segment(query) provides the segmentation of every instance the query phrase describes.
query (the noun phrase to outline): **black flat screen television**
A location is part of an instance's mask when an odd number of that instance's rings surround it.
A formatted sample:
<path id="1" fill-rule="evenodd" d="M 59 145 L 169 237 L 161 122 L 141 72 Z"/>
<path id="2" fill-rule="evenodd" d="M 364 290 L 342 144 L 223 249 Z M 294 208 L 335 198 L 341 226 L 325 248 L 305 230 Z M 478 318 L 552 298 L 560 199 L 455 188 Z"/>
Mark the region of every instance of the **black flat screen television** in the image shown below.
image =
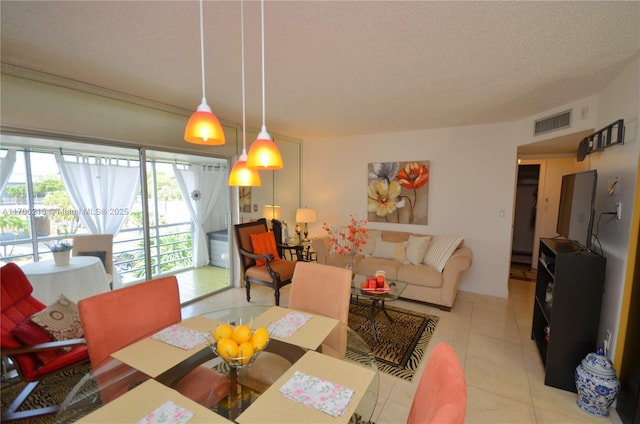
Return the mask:
<path id="1" fill-rule="evenodd" d="M 559 235 L 571 240 L 579 243 L 587 249 L 591 249 L 591 243 L 595 206 L 595 201 L 597 181 L 597 170 L 590 170 L 588 171 L 565 175 L 563 176 L 561 190 L 556 231 Z"/>

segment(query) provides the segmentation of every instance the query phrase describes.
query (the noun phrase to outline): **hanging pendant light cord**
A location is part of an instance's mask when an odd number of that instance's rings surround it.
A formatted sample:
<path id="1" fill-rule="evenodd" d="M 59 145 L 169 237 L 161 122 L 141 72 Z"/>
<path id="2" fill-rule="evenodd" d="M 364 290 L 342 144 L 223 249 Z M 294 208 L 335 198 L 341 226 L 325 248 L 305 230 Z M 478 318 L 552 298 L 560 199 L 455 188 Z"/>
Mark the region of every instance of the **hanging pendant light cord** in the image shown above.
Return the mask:
<path id="1" fill-rule="evenodd" d="M 241 65 L 242 87 L 242 117 L 243 139 L 243 150 L 241 155 L 244 156 L 244 160 L 247 161 L 246 154 L 246 120 L 245 97 L 245 68 L 244 37 L 244 2 L 245 1 L 241 0 L 241 40 L 242 44 L 241 48 L 242 58 Z"/>
<path id="2" fill-rule="evenodd" d="M 262 118 L 262 124 L 264 130 L 266 128 L 265 99 L 265 61 L 264 44 L 265 46 L 264 39 L 264 0 L 261 0 L 261 34 L 262 44 L 261 48 L 262 62 Z"/>
<path id="3" fill-rule="evenodd" d="M 203 17 L 203 0 L 200 0 L 200 28 L 201 50 L 201 65 L 202 87 L 202 102 L 206 104 L 205 87 L 205 76 L 204 53 L 204 40 Z"/>

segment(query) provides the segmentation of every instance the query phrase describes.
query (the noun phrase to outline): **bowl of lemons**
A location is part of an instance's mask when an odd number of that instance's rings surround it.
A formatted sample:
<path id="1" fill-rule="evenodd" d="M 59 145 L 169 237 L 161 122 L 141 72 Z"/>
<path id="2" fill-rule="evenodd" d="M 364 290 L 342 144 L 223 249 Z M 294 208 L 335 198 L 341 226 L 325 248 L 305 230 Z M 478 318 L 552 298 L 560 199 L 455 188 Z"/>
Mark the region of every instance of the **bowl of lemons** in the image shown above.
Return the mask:
<path id="1" fill-rule="evenodd" d="M 221 358 L 232 367 L 238 368 L 250 365 L 265 348 L 269 344 L 270 337 L 266 328 L 260 327 L 253 329 L 249 325 L 242 324 L 235 326 L 228 324 L 220 324 L 215 330 L 211 331 L 211 337 L 209 345 L 215 354 Z"/>

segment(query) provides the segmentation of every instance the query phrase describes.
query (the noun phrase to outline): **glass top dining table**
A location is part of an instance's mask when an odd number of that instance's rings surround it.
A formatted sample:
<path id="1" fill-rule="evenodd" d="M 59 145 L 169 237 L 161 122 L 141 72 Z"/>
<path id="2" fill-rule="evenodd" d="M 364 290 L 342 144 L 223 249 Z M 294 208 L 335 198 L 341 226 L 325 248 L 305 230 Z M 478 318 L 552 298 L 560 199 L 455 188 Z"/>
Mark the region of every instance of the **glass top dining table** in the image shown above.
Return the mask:
<path id="1" fill-rule="evenodd" d="M 161 398 L 177 386 L 182 377 L 198 366 L 210 367 L 227 376 L 231 382 L 229 392 L 214 404 L 192 405 L 193 411 L 202 411 L 194 422 L 236 422 L 244 424 L 268 422 L 319 422 L 368 422 L 371 418 L 377 401 L 379 385 L 378 370 L 371 348 L 355 331 L 335 320 L 327 327 L 328 318 L 312 316 L 307 333 L 320 334 L 319 346 L 313 348 L 317 343 L 300 332 L 298 338 L 280 338 L 272 336 L 269 342 L 253 363 L 239 368 L 231 367 L 205 343 L 184 356 L 164 372 L 153 372 L 154 352 L 139 351 L 141 367 L 129 360 L 133 351 L 143 349 L 145 344 L 137 342 L 113 355 L 109 361 L 84 376 L 68 394 L 56 416 L 55 423 L 128 422 L 136 423 L 145 417 L 148 406 L 141 406 L 152 397 Z M 320 413 L 314 408 L 294 403 L 277 392 L 294 372 L 310 372 L 319 378 L 354 389 L 353 404 L 347 410 L 348 416 L 337 417 Z M 208 312 L 181 322 L 215 323 L 246 324 L 252 327 L 262 326 L 288 311 L 295 312 L 286 308 L 256 305 L 246 305 Z M 287 407 L 297 412 L 281 414 Z M 142 409 L 124 414 L 123 409 Z M 134 392 L 143 400 L 135 400 Z M 180 402 L 192 402 L 183 397 Z"/>

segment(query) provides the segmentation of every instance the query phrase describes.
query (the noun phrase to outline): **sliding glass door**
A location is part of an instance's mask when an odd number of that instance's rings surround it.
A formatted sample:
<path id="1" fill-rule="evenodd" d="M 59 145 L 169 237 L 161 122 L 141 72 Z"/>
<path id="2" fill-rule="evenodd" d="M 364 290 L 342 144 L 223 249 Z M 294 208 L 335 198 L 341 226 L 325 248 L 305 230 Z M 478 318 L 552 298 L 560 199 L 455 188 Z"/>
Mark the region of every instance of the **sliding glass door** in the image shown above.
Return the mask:
<path id="1" fill-rule="evenodd" d="M 216 251 L 219 256 L 225 253 L 226 261 L 212 261 L 209 233 L 228 230 L 230 223 L 229 190 L 226 183 L 228 172 L 228 159 L 138 149 L 17 136 L 3 134 L 0 152 L 2 176 L 0 196 L 0 261 L 22 264 L 52 259 L 47 243 L 57 240 L 70 240 L 76 234 L 114 233 L 113 257 L 116 286 L 147 280 L 158 276 L 188 271 L 208 273 L 216 271 L 209 263 L 222 265 L 214 290 L 230 286 L 229 271 L 229 238 L 223 243 L 223 253 L 218 242 Z M 189 275 L 184 277 L 197 285 L 200 278 Z M 195 289 L 196 296 L 206 294 L 207 290 Z"/>

